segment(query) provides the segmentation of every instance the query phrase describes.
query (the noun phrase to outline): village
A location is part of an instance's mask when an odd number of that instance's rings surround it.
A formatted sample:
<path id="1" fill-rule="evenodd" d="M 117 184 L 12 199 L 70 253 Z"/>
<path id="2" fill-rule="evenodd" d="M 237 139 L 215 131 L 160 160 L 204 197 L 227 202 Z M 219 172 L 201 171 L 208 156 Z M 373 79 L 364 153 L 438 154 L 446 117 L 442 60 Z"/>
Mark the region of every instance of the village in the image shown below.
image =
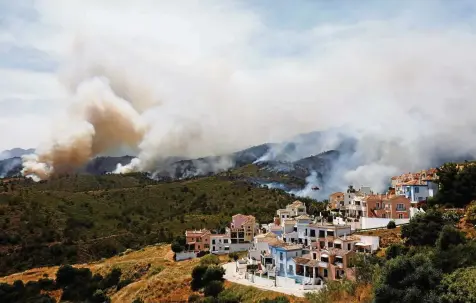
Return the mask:
<path id="1" fill-rule="evenodd" d="M 372 254 L 379 250 L 380 240 L 379 236 L 367 236 L 355 234 L 360 230 L 386 228 L 390 222 L 400 225 L 408 223 L 413 216 L 424 211 L 421 206 L 438 192 L 436 169 L 428 169 L 391 178 L 391 186 L 386 193 L 380 194 L 375 193 L 368 187 L 362 187 L 357 190 L 351 186 L 344 192 L 337 192 L 330 195 L 327 207 L 332 216 L 325 218 L 321 216 L 310 216 L 304 203 L 297 200 L 276 212 L 273 222 L 260 225 L 252 215 L 237 214 L 231 217 L 231 222 L 223 234 L 215 234 L 206 229 L 196 230 L 187 230 L 185 234 L 187 250 L 176 254 L 176 261 L 194 258 L 205 252 L 219 255 L 241 252 L 245 257 L 224 265 L 226 271 L 225 279 L 238 283 L 300 296 L 304 296 L 305 291 L 319 290 L 330 280 L 355 279 L 354 264 L 358 255 Z"/>

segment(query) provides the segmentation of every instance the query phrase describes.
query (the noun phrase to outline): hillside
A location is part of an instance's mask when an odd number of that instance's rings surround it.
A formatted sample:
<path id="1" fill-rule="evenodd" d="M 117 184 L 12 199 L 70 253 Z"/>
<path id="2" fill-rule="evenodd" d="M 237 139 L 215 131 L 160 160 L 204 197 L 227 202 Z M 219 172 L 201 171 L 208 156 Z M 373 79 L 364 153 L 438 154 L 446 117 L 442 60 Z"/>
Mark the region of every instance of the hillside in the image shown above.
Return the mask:
<path id="1" fill-rule="evenodd" d="M 145 247 L 136 251 L 129 250 L 125 253 L 103 260 L 87 264 L 78 264 L 74 267 L 90 269 L 94 274 L 98 273 L 104 276 L 114 268 L 120 269 L 122 273 L 121 280 L 129 280 L 129 284 L 117 291 L 109 293 L 113 303 L 131 302 L 137 298 L 141 299 L 145 302 L 185 302 L 192 293 L 190 286 L 192 268 L 199 264 L 199 259 L 188 260 L 180 262 L 173 262 L 173 253 L 168 245 L 155 245 Z M 227 291 L 240 295 L 242 303 L 253 303 L 265 298 L 273 298 L 286 295 L 270 291 L 265 291 L 254 288 L 226 282 Z M 0 283 L 7 283 L 12 284 L 15 280 L 20 280 L 26 283 L 30 281 L 37 281 L 45 277 L 54 279 L 58 266 L 37 268 L 0 278 Z M 48 293 L 58 301 L 62 292 L 55 291 Z M 306 302 L 303 299 L 287 295 L 291 302 Z M 229 257 L 223 256 L 221 260 L 226 263 Z"/>
<path id="2" fill-rule="evenodd" d="M 114 255 L 126 249 L 171 240 L 176 236 L 183 234 L 184 229 L 205 227 L 213 229 L 222 229 L 227 225 L 232 215 L 237 213 L 254 214 L 259 222 L 270 222 L 276 210 L 293 201 L 294 197 L 280 190 L 271 190 L 259 187 L 236 174 L 230 174 L 184 180 L 173 182 L 161 182 L 149 179 L 145 174 L 95 176 L 89 175 L 77 175 L 63 176 L 47 181 L 36 183 L 22 179 L 5 182 L 0 188 L 0 274 L 5 274 L 45 265 L 85 262 Z"/>

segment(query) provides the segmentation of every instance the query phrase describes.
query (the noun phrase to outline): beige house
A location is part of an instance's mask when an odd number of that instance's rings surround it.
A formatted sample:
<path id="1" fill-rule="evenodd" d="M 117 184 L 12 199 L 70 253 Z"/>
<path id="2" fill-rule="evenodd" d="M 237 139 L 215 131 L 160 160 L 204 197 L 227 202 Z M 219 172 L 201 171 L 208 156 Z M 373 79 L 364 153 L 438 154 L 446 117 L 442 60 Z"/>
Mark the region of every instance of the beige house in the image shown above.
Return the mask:
<path id="1" fill-rule="evenodd" d="M 254 237 L 258 232 L 258 227 L 256 223 L 256 220 L 254 216 L 248 215 L 237 214 L 237 215 L 232 216 L 232 221 L 229 228 L 227 228 L 227 234 L 230 234 L 231 243 L 251 243 Z"/>

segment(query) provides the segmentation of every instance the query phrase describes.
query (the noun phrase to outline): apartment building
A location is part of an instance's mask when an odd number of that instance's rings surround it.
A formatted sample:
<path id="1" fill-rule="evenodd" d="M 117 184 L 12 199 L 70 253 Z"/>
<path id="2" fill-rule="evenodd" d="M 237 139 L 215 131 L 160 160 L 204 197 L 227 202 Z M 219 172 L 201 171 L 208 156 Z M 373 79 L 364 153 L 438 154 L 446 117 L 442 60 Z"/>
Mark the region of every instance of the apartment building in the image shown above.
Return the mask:
<path id="1" fill-rule="evenodd" d="M 328 208 L 332 210 L 333 209 L 338 209 L 344 206 L 344 195 L 346 195 L 342 192 L 335 192 L 329 196 L 329 204 Z"/>
<path id="2" fill-rule="evenodd" d="M 188 246 L 190 251 L 208 251 L 210 247 L 210 237 L 211 233 L 209 230 L 205 229 L 200 229 L 202 230 L 189 230 L 185 232 L 186 242 L 187 246 Z"/>
<path id="3" fill-rule="evenodd" d="M 371 195 L 363 198 L 363 202 L 366 205 L 365 216 L 366 217 L 398 219 L 409 219 L 411 214 L 410 210 L 412 206 L 410 201 L 407 197 L 399 195 Z"/>
<path id="4" fill-rule="evenodd" d="M 251 243 L 254 237 L 259 231 L 259 227 L 256 223 L 256 220 L 254 216 L 248 215 L 237 214 L 237 215 L 232 216 L 232 221 L 229 228 L 225 229 L 230 236 L 231 243 L 235 244 L 238 243 Z"/>

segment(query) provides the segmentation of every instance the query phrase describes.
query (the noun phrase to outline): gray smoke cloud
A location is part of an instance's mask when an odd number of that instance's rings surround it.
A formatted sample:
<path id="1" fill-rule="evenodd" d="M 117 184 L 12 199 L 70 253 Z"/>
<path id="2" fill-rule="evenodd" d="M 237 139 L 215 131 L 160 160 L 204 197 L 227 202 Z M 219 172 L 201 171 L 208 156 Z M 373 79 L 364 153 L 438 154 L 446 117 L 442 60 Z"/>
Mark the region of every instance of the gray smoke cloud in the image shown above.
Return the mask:
<path id="1" fill-rule="evenodd" d="M 421 17 L 417 14 L 393 17 L 387 20 L 370 19 L 348 24 L 331 23 L 304 30 L 282 30 L 269 27 L 254 13 L 224 1 L 222 6 L 151 5 L 148 14 L 131 5 L 116 12 L 110 7 L 104 14 L 118 14 L 108 22 L 89 20 L 96 27 L 79 35 L 60 76 L 76 104 L 66 120 L 76 121 L 67 133 L 58 125 L 54 138 L 34 156 L 25 158 L 25 174 L 35 174 L 45 179 L 55 171 L 63 171 L 82 164 L 99 153 L 125 145 L 137 148 L 137 157 L 128 165 L 118 167 L 116 173 L 152 169 L 169 157 L 192 158 L 221 155 L 264 142 L 279 142 L 300 133 L 338 128 L 357 140 L 356 153 L 334 168 L 331 185 L 345 188 L 348 184 L 372 186 L 375 191 L 383 190 L 390 175 L 430 166 L 443 155 L 450 156 L 476 155 L 475 122 L 473 117 L 476 107 L 476 37 L 470 27 L 449 24 L 443 28 L 432 29 L 415 25 Z M 330 136 L 315 142 L 307 142 L 293 157 L 318 153 L 339 144 L 340 138 Z M 283 45 L 299 45 L 299 55 L 272 55 L 269 51 Z M 87 22 L 74 17 L 81 8 L 75 7 L 77 11 L 67 15 L 76 30 Z M 432 15 L 429 5 L 419 8 Z M 111 34 L 111 27 L 117 27 L 118 34 Z M 474 25 L 474 18 L 466 21 Z M 444 8 L 437 13 L 445 15 Z"/>

